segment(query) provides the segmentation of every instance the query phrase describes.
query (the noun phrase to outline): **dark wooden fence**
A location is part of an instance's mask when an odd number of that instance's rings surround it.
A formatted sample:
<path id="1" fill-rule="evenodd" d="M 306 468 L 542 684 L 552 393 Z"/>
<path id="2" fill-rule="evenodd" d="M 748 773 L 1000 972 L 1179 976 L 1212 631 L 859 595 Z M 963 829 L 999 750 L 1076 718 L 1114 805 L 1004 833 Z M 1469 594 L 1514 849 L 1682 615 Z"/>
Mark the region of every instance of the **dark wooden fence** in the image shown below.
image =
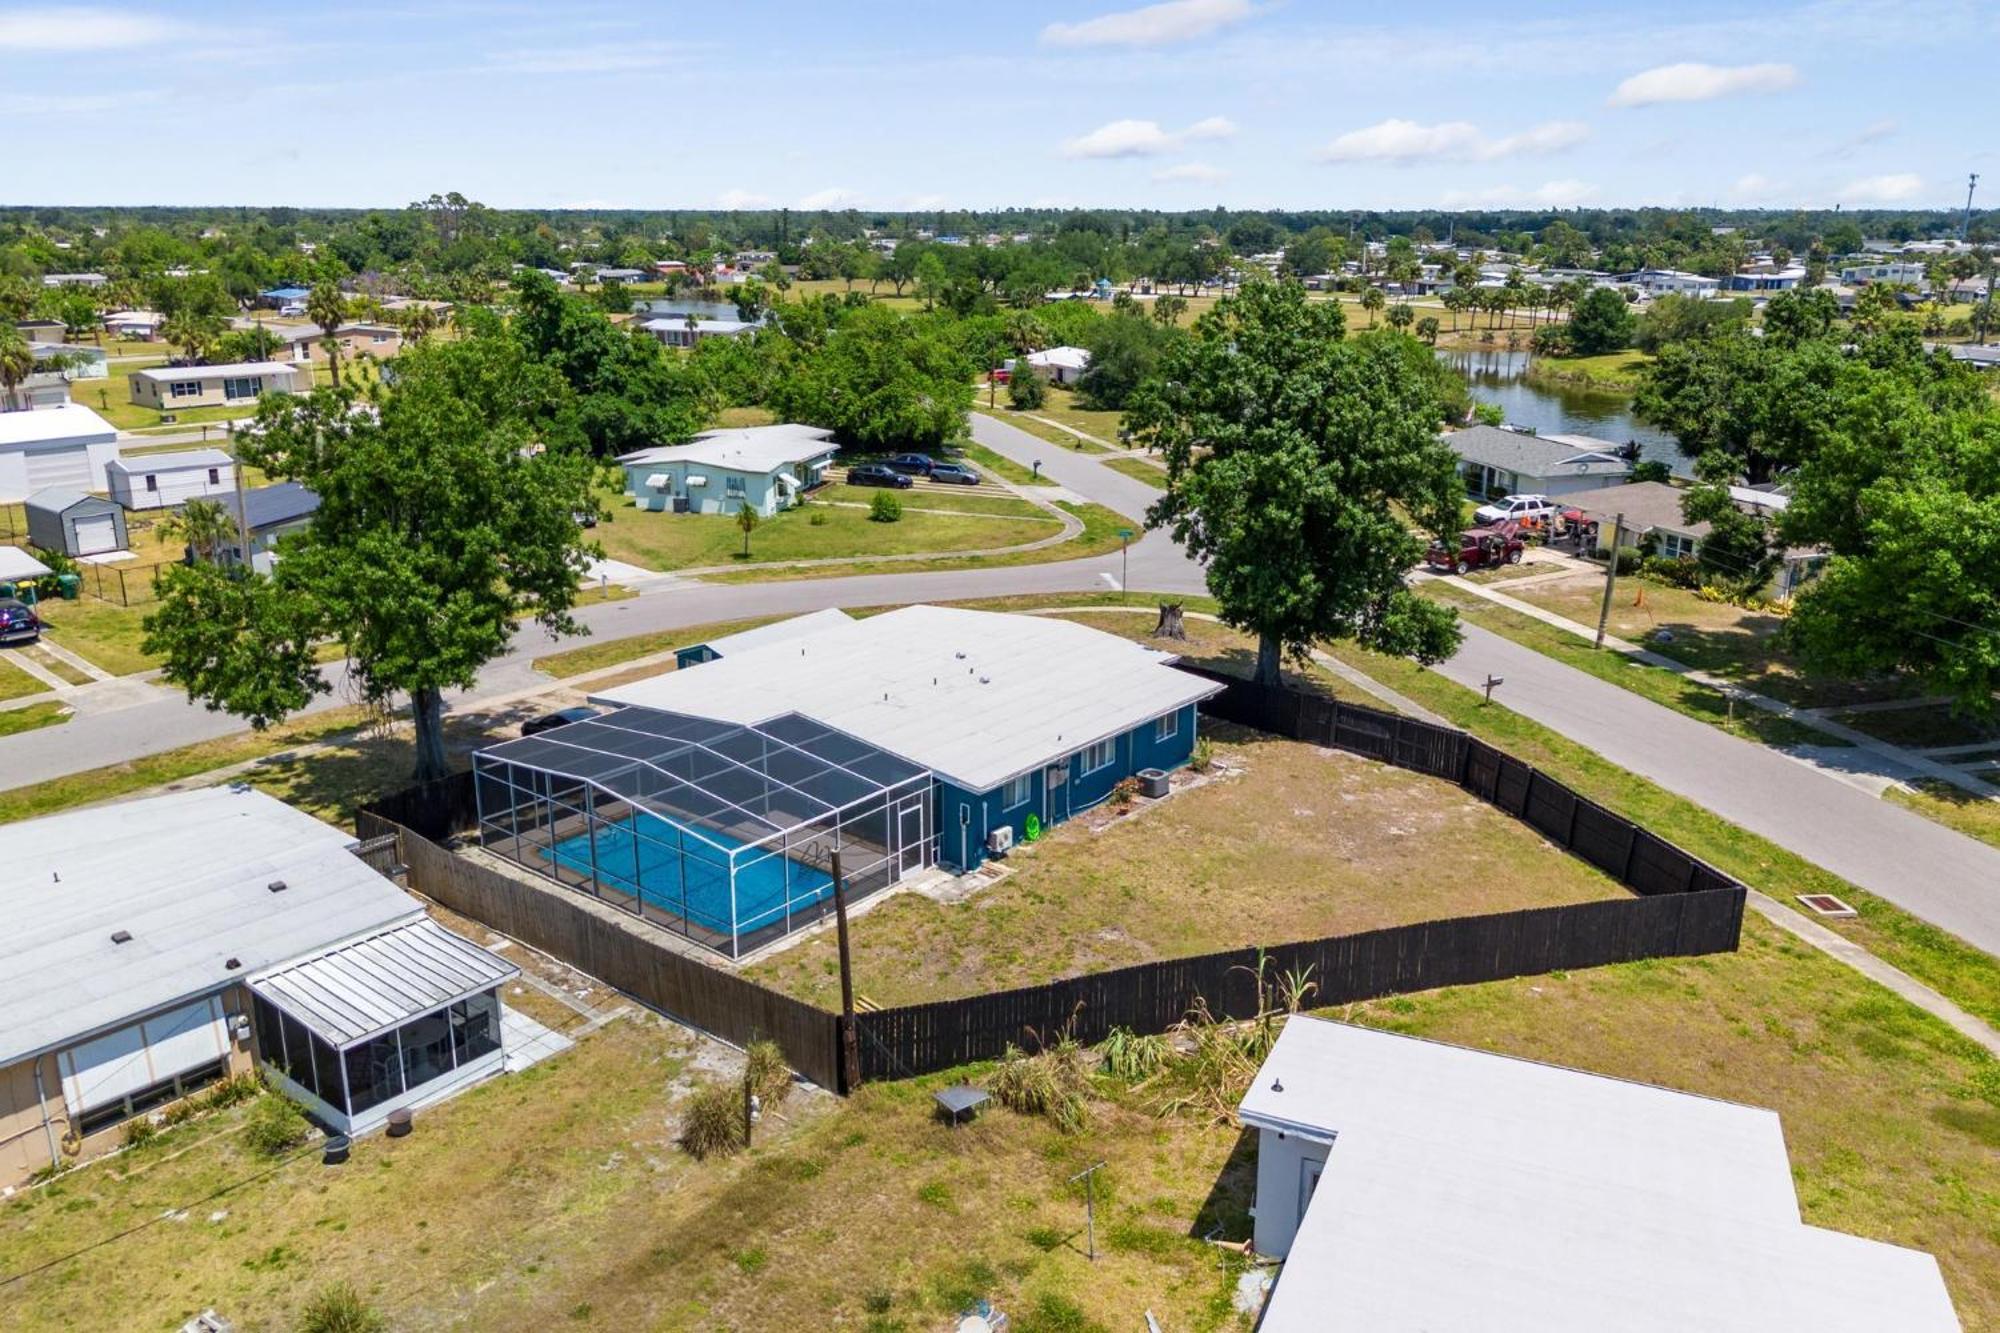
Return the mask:
<path id="1" fill-rule="evenodd" d="M 1229 687 L 1202 706 L 1209 715 L 1272 733 L 1353 752 L 1456 783 L 1618 880 L 1638 896 L 1429 922 L 1269 947 L 1263 951 L 1263 984 L 1293 972 L 1312 981 L 1314 1005 L 1342 1004 L 1407 992 L 1644 959 L 1733 951 L 1738 945 L 1747 889 L 1739 882 L 1531 767 L 1460 730 L 1184 666 Z M 655 1007 L 738 1044 L 761 1037 L 776 1041 L 801 1074 L 841 1091 L 838 1016 L 648 940 L 595 900 L 518 881 L 436 845 L 476 825 L 471 775 L 461 775 L 394 794 L 362 811 L 356 822 L 363 839 L 397 832 L 412 886 L 444 905 L 558 957 Z M 1165 1032 L 1202 999 L 1218 1018 L 1254 1017 L 1259 1005 L 1259 949 L 1245 948 L 1068 978 L 1043 985 L 858 1014 L 862 1078 L 906 1078 L 1000 1055 L 1008 1044 L 1031 1046 L 1066 1030 L 1092 1043 L 1118 1026 L 1143 1034 Z"/>

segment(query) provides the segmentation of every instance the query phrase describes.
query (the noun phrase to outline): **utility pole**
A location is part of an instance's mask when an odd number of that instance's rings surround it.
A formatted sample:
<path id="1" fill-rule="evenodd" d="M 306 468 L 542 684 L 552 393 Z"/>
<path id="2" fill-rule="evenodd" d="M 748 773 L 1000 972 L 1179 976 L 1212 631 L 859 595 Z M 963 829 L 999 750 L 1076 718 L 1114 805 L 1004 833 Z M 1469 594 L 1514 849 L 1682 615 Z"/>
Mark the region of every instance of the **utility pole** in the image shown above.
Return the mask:
<path id="1" fill-rule="evenodd" d="M 1085 1180 L 1086 1188 L 1087 1256 L 1093 1263 L 1095 1258 L 1094 1239 L 1094 1174 L 1106 1164 L 1101 1161 L 1070 1177 L 1070 1184 L 1079 1179 Z"/>
<path id="2" fill-rule="evenodd" d="M 857 1030 L 855 1015 L 847 907 L 840 851 L 837 845 L 830 853 L 830 865 L 835 901 L 842 1007 L 840 1025 L 842 1093 L 851 1093 L 859 1087 L 861 1080 Z"/>
<path id="3" fill-rule="evenodd" d="M 1961 241 L 1968 241 L 1974 193 L 1979 179 L 1978 173 L 1974 172 L 1969 175 L 1968 192 L 1961 227 Z"/>
<path id="4" fill-rule="evenodd" d="M 1615 515 L 1610 546 L 1607 553 L 1607 573 L 1594 646 L 1600 650 L 1603 645 L 1608 615 L 1612 602 L 1619 548 L 1622 537 L 1622 526 L 1623 516 L 1621 512 Z"/>
<path id="5" fill-rule="evenodd" d="M 235 427 L 232 422 L 228 427 L 231 460 L 234 477 L 239 543 L 239 565 L 247 569 L 252 561 L 247 520 L 246 484 L 240 450 L 235 441 Z"/>

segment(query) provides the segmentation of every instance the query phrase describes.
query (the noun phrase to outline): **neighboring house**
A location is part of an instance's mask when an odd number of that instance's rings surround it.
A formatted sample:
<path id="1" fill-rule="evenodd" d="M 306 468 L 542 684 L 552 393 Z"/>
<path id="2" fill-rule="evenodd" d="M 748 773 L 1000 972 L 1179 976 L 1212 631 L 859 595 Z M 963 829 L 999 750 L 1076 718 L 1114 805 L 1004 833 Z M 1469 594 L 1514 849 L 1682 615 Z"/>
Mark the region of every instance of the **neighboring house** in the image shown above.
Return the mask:
<path id="1" fill-rule="evenodd" d="M 332 336 L 339 345 L 342 357 L 350 359 L 363 352 L 385 360 L 396 355 L 402 347 L 402 331 L 393 325 L 361 322 L 355 322 L 338 327 Z M 292 364 L 328 363 L 327 334 L 317 327 L 272 329 L 287 342 L 275 352 L 275 359 Z"/>
<path id="2" fill-rule="evenodd" d="M 32 346 L 61 345 L 66 335 L 66 326 L 63 321 L 43 319 L 25 319 L 15 321 L 15 326 Z"/>
<path id="3" fill-rule="evenodd" d="M 1242 1100 L 1239 1119 L 1257 1134 L 1254 1248 L 1284 1261 L 1258 1327 L 1263 1333 L 1535 1330 L 1539 1333 L 1880 1333 L 1956 1333 L 1960 1326 L 1936 1260 L 1926 1253 L 1804 1224 L 1779 1116 L 1769 1110 L 1390 1032 L 1297 1015 L 1289 1019 Z"/>
<path id="4" fill-rule="evenodd" d="M 738 337 L 754 331 L 759 325 L 737 319 L 715 318 L 698 318 L 692 324 L 684 317 L 663 316 L 638 322 L 634 327 L 652 336 L 665 346 L 679 348 L 691 348 L 703 340 Z"/>
<path id="5" fill-rule="evenodd" d="M 1619 545 L 1634 548 L 1649 543 L 1656 554 L 1669 558 L 1696 558 L 1712 526 L 1706 522 L 1688 522 L 1681 511 L 1685 490 L 1665 483 L 1637 481 L 1596 491 L 1577 503 L 1584 516 L 1598 524 L 1600 550 L 1609 547 L 1615 517 L 1624 515 Z M 1826 551 L 1794 547 L 1786 551 L 1774 584 L 1775 595 L 1786 599 L 1817 573 L 1828 559 Z M 1740 510 L 1765 519 L 1784 512 L 1789 498 L 1781 493 L 1731 486 L 1730 493 Z"/>
<path id="6" fill-rule="evenodd" d="M 114 501 L 69 488 L 51 487 L 32 493 L 24 503 L 29 541 L 40 550 L 81 557 L 125 550 L 129 542 L 124 508 Z"/>
<path id="7" fill-rule="evenodd" d="M 1630 476 L 1631 466 L 1612 443 L 1581 436 L 1541 436 L 1476 424 L 1442 437 L 1460 457 L 1460 469 L 1470 495 L 1483 499 L 1497 499 L 1516 494 L 1567 495 L 1616 485 Z"/>
<path id="8" fill-rule="evenodd" d="M 1979 369 L 1991 369 L 2000 366 L 2000 345 L 1984 344 L 1943 344 L 1950 358 L 1966 362 Z"/>
<path id="9" fill-rule="evenodd" d="M 135 404 L 167 412 L 201 407 L 241 405 L 249 409 L 264 392 L 307 392 L 312 386 L 310 369 L 279 362 L 267 361 L 209 365 L 148 368 L 128 374 L 130 400 Z"/>
<path id="10" fill-rule="evenodd" d="M 190 499 L 233 495 L 236 485 L 236 464 L 229 454 L 219 449 L 206 448 L 164 453 L 124 456 L 106 466 L 107 488 L 111 498 L 131 511 L 179 507 Z"/>
<path id="11" fill-rule="evenodd" d="M 207 1085 L 258 1069 L 334 1131 L 361 1132 L 380 1124 L 391 1110 L 434 1100 L 504 1068 L 503 1030 L 521 1022 L 502 1008 L 499 992 L 519 968 L 433 922 L 418 902 L 355 856 L 353 836 L 241 785 L 212 787 L 0 826 L 0 913 L 10 925 L 0 944 L 0 1185 L 19 1185 L 36 1171 L 63 1167 L 118 1145 L 125 1122 L 156 1113 Z"/>
<path id="12" fill-rule="evenodd" d="M 643 449 L 619 458 L 626 472 L 626 490 L 640 510 L 735 515 L 745 503 L 766 518 L 791 505 L 801 494 L 821 484 L 837 449 L 830 430 L 797 424 L 706 431 L 687 444 Z"/>
<path id="13" fill-rule="evenodd" d="M 1066 386 L 1074 385 L 1089 366 L 1092 356 L 1087 349 L 1071 346 L 1061 346 L 1028 354 L 1026 361 L 1045 375 L 1051 383 Z"/>
<path id="14" fill-rule="evenodd" d="M 1726 289 L 1733 292 L 1766 293 L 1791 290 L 1801 285 L 1805 281 L 1806 270 L 1801 266 L 1775 271 L 1740 272 L 1730 275 L 1725 285 Z"/>
<path id="15" fill-rule="evenodd" d="M 1881 263 L 1846 265 L 1839 270 L 1839 281 L 1844 284 L 1859 285 L 1881 282 L 1903 284 L 1921 287 L 1927 285 L 1927 270 L 1923 264 L 1911 262 L 1883 262 Z"/>
<path id="16" fill-rule="evenodd" d="M 1662 269 L 1643 269 L 1633 273 L 1619 276 L 1616 280 L 1619 284 L 1630 286 L 1649 297 L 1672 294 L 1699 297 L 1715 295 L 1722 286 L 1719 279 L 1682 271 Z"/>
<path id="17" fill-rule="evenodd" d="M 93 288 L 105 286 L 109 280 L 105 274 L 91 272 L 57 273 L 45 274 L 42 279 L 42 284 L 46 287 L 52 288 L 76 286 Z"/>
<path id="18" fill-rule="evenodd" d="M 124 311 L 106 315 L 102 321 L 107 334 L 119 339 L 145 341 L 156 340 L 164 320 L 160 313 L 149 311 Z"/>
<path id="19" fill-rule="evenodd" d="M 598 268 L 594 273 L 595 280 L 601 283 L 613 281 L 624 283 L 645 281 L 648 275 L 643 269 L 620 267 Z"/>
<path id="20" fill-rule="evenodd" d="M 316 494 L 299 482 L 284 482 L 245 490 L 241 509 L 248 532 L 251 567 L 258 572 L 269 573 L 276 563 L 279 538 L 308 528 L 321 502 Z M 234 538 L 217 555 L 222 564 L 240 564 L 243 556 L 240 538 Z M 223 495 L 219 500 L 233 525 L 238 523 L 239 508 L 235 494 Z"/>
<path id="21" fill-rule="evenodd" d="M 286 286 L 260 292 L 256 299 L 256 304 L 265 308 L 302 313 L 310 294 L 308 287 Z"/>
<path id="22" fill-rule="evenodd" d="M 839 608 L 828 608 L 675 650 L 677 668 L 682 669 L 709 662 L 768 643 L 801 639 L 822 630 L 851 623 L 852 617 Z"/>
<path id="23" fill-rule="evenodd" d="M 65 487 L 82 491 L 102 491 L 107 488 L 106 465 L 119 455 L 118 431 L 94 411 L 77 403 L 63 402 L 34 411 L 0 411 L 0 503 L 22 501 L 33 492 L 50 487 Z"/>

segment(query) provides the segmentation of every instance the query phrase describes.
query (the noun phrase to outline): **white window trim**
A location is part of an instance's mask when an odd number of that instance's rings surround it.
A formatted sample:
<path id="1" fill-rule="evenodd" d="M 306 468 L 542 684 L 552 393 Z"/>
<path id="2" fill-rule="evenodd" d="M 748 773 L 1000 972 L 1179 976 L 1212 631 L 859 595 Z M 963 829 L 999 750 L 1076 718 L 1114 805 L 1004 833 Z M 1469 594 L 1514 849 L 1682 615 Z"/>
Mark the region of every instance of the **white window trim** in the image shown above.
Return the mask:
<path id="1" fill-rule="evenodd" d="M 1034 796 L 1033 773 L 1019 775 L 1001 785 L 1001 808 L 1003 812 L 1014 810 L 1031 803 Z M 1020 785 L 1022 792 L 1020 799 L 1009 802 L 1010 791 L 1016 784 Z"/>
<path id="2" fill-rule="evenodd" d="M 1079 751 L 1077 757 L 1077 771 L 1079 775 L 1086 775 L 1100 771 L 1115 764 L 1117 759 L 1117 749 L 1116 736 L 1092 744 Z M 1094 764 L 1089 762 L 1092 751 L 1103 747 L 1107 755 L 1102 762 Z"/>
<path id="3" fill-rule="evenodd" d="M 1156 718 L 1154 722 L 1154 742 L 1159 743 L 1177 738 L 1179 731 L 1179 710 L 1172 713 Z"/>

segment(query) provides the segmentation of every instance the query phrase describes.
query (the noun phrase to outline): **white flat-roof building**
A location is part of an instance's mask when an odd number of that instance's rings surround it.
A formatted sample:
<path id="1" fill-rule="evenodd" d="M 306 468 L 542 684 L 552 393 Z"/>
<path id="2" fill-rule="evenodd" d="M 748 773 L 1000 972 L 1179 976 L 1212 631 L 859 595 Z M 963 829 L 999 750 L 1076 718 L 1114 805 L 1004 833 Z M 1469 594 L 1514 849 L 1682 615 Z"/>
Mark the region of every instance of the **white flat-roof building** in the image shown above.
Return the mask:
<path id="1" fill-rule="evenodd" d="M 201 448 L 163 453 L 135 455 L 114 460 L 106 466 L 107 488 L 111 498 L 130 510 L 172 508 L 196 498 L 217 498 L 234 494 L 236 483 L 236 463 L 227 452 L 216 448 Z"/>
<path id="2" fill-rule="evenodd" d="M 130 400 L 135 404 L 165 411 L 216 406 L 242 406 L 247 410 L 255 407 L 256 400 L 265 392 L 305 392 L 313 386 L 310 367 L 268 361 L 192 366 L 171 366 L 144 369 L 128 373 Z"/>
<path id="3" fill-rule="evenodd" d="M 1922 1252 L 1806 1225 L 1801 1220 L 1781 1124 L 1771 1111 L 1441 1043 L 1306 1017 L 1292 1017 L 1240 1104 L 1241 1120 L 1259 1133 L 1255 1241 L 1258 1252 L 1286 1259 L 1260 1326 L 1264 1333 L 1394 1333 L 1476 1329 L 1486 1333 L 1784 1333 L 1947 1333 L 1960 1327 L 1935 1259 Z"/>
<path id="4" fill-rule="evenodd" d="M 619 458 L 626 471 L 626 488 L 640 510 L 735 515 L 745 503 L 766 518 L 791 505 L 802 493 L 820 484 L 837 451 L 831 430 L 794 423 L 716 430 L 702 433 L 686 444 L 641 449 Z"/>
<path id="5" fill-rule="evenodd" d="M 1087 349 L 1071 346 L 1060 346 L 1028 354 L 1026 358 L 1029 364 L 1044 373 L 1051 382 L 1066 386 L 1073 385 L 1089 367 L 1092 356 Z"/>
<path id="6" fill-rule="evenodd" d="M 20 502 L 36 491 L 58 487 L 86 491 L 104 491 L 107 487 L 106 466 L 120 455 L 117 430 L 89 407 L 67 402 L 30 411 L 0 411 L 0 502 Z"/>
<path id="7" fill-rule="evenodd" d="M 61 814 L 0 827 L 0 916 L 9 926 L 0 936 L 0 1184 L 112 1145 L 123 1123 L 260 1062 L 328 1125 L 341 1131 L 369 1129 L 396 1106 L 426 1101 L 500 1068 L 501 1013 L 495 987 L 517 969 L 430 922 L 419 903 L 355 856 L 352 836 L 249 788 L 208 788 Z M 323 959 L 364 955 L 383 960 L 364 977 Z M 353 1007 L 336 1019 L 322 997 L 337 985 Z M 328 977 L 310 993 L 299 977 Z"/>

